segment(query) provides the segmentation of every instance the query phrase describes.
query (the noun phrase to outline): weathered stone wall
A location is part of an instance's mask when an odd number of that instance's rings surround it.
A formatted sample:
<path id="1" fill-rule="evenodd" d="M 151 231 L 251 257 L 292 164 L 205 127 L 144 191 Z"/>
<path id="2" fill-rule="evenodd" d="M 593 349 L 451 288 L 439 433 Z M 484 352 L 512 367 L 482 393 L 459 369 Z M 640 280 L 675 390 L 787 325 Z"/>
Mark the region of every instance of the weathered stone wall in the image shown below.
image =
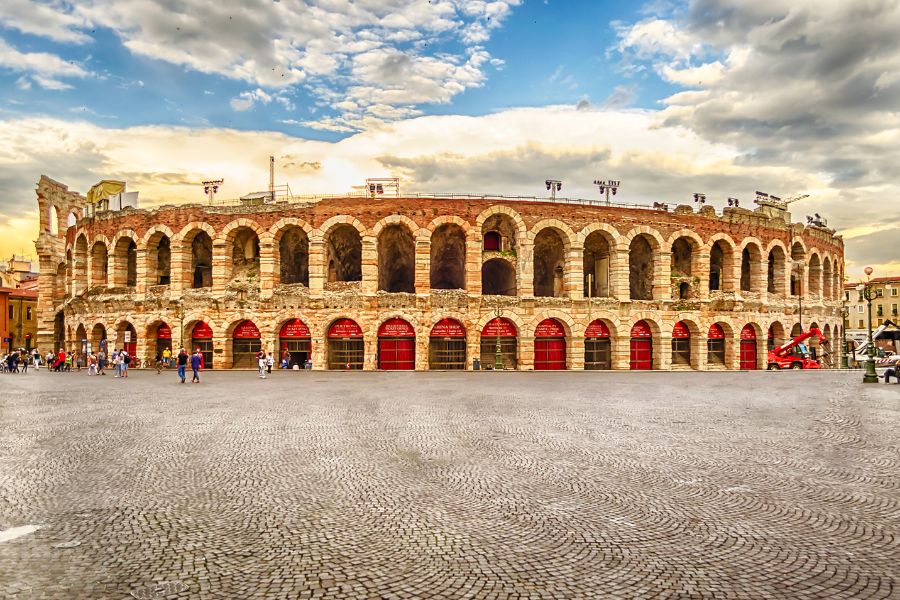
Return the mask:
<path id="1" fill-rule="evenodd" d="M 80 325 L 92 332 L 98 323 L 111 333 L 133 325 L 141 357 L 155 354 L 156 330 L 163 321 L 171 327 L 175 343 L 190 344 L 190 331 L 201 320 L 214 329 L 215 367 L 230 367 L 233 329 L 244 319 L 251 319 L 261 331 L 263 347 L 277 351 L 279 330 L 286 321 L 299 317 L 312 331 L 312 358 L 316 369 L 326 364 L 327 328 L 337 318 L 355 319 L 365 334 L 366 368 L 376 368 L 377 328 L 390 317 L 406 319 L 416 331 L 416 367 L 427 369 L 430 328 L 442 318 L 456 319 L 465 326 L 468 364 L 479 355 L 480 331 L 499 313 L 518 328 L 518 368 L 532 369 L 535 327 L 544 319 L 555 318 L 565 329 L 568 368 L 583 368 L 585 330 L 594 319 L 602 319 L 612 333 L 613 368 L 628 368 L 630 331 L 634 323 L 644 319 L 653 331 L 654 368 L 670 368 L 672 327 L 683 320 L 691 332 L 692 367 L 706 369 L 706 334 L 715 322 L 726 332 L 726 368 L 737 368 L 740 330 L 749 323 L 758 336 L 758 364 L 764 367 L 766 331 L 787 332 L 799 321 L 800 297 L 789 295 L 791 275 L 802 281 L 803 322 L 840 327 L 839 291 L 843 273 L 843 242 L 830 231 L 790 224 L 744 209 L 726 209 L 721 217 L 707 206 L 699 214 L 684 206 L 673 212 L 542 202 L 507 202 L 485 199 L 386 199 L 338 198 L 314 203 L 237 207 L 187 205 L 101 214 L 39 241 L 42 269 L 41 345 L 55 344 L 54 320 L 62 312 L 70 346 Z M 585 276 L 601 257 L 609 262 L 608 294 L 598 295 L 596 285 L 587 298 Z M 494 287 L 514 287 L 512 296 L 481 295 L 483 271 L 488 278 L 499 260 L 504 264 L 511 280 L 490 282 Z M 718 242 L 722 252 L 718 290 L 709 290 L 712 247 Z M 168 241 L 169 285 L 157 285 L 163 264 L 158 249 L 163 233 Z M 504 239 L 498 251 L 482 251 L 483 234 L 496 231 Z M 102 260 L 87 251 L 99 240 L 108 249 L 105 284 Z M 73 255 L 74 268 L 59 269 Z M 129 260 L 135 280 L 128 281 Z M 450 282 L 464 289 L 446 289 Z"/>

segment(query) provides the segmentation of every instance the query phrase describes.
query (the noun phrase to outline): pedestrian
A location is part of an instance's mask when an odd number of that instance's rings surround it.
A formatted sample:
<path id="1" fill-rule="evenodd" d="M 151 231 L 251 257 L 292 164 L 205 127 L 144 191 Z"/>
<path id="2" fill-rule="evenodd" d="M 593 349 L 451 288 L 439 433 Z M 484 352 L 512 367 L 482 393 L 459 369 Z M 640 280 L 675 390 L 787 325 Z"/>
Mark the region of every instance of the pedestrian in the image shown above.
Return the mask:
<path id="1" fill-rule="evenodd" d="M 112 362 L 114 374 L 115 378 L 120 376 L 120 361 L 119 350 L 115 347 L 110 358 Z"/>
<path id="2" fill-rule="evenodd" d="M 185 349 L 182 347 L 180 349 L 176 359 L 177 372 L 182 384 L 185 383 L 186 372 L 185 372 L 189 357 Z"/>
<path id="3" fill-rule="evenodd" d="M 305 363 L 305 369 L 308 370 L 312 370 L 312 362 L 311 358 L 307 358 L 306 362 Z"/>
<path id="4" fill-rule="evenodd" d="M 165 347 L 162 353 L 162 360 L 164 368 L 169 368 L 170 364 L 170 360 L 172 355 L 171 348 Z"/>
<path id="5" fill-rule="evenodd" d="M 73 360 L 74 356 L 73 357 L 73 352 L 67 352 L 64 363 L 65 367 L 64 368 L 66 372 L 71 372 Z"/>
<path id="6" fill-rule="evenodd" d="M 190 359 L 190 362 L 193 373 L 192 379 L 192 383 L 200 383 L 199 373 L 203 361 L 202 356 L 199 350 L 193 354 Z"/>
<path id="7" fill-rule="evenodd" d="M 898 366 L 894 366 L 890 366 L 885 369 L 883 376 L 885 380 L 885 384 L 891 383 L 890 382 L 891 377 L 894 377 L 897 381 L 898 384 L 900 384 L 900 373 L 898 373 Z"/>
<path id="8" fill-rule="evenodd" d="M 267 357 L 266 360 L 266 369 L 268 374 L 271 374 L 273 366 L 274 366 L 274 358 L 272 353 L 270 352 Z"/>
<path id="9" fill-rule="evenodd" d="M 41 357 L 40 352 L 35 348 L 32 352 L 33 363 L 35 370 L 39 370 Z"/>
<path id="10" fill-rule="evenodd" d="M 97 355 L 98 361 L 98 375 L 105 375 L 106 361 L 107 357 L 105 352 L 102 347 Z"/>
<path id="11" fill-rule="evenodd" d="M 157 351 L 155 358 L 155 363 L 157 374 L 160 374 L 164 359 L 163 358 L 161 353 Z"/>
<path id="12" fill-rule="evenodd" d="M 88 375 L 97 375 L 97 368 L 96 357 L 92 351 L 87 357 L 88 371 Z"/>
<path id="13" fill-rule="evenodd" d="M 51 349 L 48 353 L 46 357 L 46 362 L 48 370 L 54 370 L 56 356 Z"/>
<path id="14" fill-rule="evenodd" d="M 258 370 L 260 378 L 266 378 L 266 353 L 261 350 L 256 354 L 256 358 L 258 363 Z"/>
<path id="15" fill-rule="evenodd" d="M 119 357 L 120 359 L 120 376 L 124 378 L 128 378 L 128 369 L 131 361 L 131 357 L 129 353 L 123 349 L 120 353 Z"/>
<path id="16" fill-rule="evenodd" d="M 22 373 L 27 374 L 29 362 L 27 359 L 24 349 L 20 349 L 18 353 L 18 360 L 22 367 Z"/>
<path id="17" fill-rule="evenodd" d="M 80 351 L 76 351 L 75 354 L 75 363 L 77 371 L 80 372 L 82 365 L 82 355 Z"/>

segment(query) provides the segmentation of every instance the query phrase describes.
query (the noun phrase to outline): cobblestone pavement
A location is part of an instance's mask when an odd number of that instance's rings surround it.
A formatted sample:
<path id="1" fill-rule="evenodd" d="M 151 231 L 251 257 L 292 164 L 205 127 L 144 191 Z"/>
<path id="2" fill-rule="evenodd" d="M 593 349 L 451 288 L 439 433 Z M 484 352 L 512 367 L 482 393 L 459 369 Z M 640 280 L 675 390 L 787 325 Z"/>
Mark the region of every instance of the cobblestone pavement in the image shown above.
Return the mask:
<path id="1" fill-rule="evenodd" d="M 263 382 L 252 373 L 206 373 L 202 385 L 177 384 L 175 374 L 133 372 L 130 380 L 34 372 L 0 378 L 0 530 L 37 524 L 41 529 L 0 544 L 0 594 L 17 599 L 248 598 L 900 598 L 900 386 L 862 386 L 860 372 L 700 373 L 278 373 Z"/>

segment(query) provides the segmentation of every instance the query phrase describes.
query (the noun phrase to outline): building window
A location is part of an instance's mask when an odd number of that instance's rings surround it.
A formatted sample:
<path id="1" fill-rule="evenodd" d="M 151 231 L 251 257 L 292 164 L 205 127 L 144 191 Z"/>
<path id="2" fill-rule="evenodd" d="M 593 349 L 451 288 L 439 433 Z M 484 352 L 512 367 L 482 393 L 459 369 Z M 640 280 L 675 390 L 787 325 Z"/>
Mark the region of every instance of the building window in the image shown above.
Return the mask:
<path id="1" fill-rule="evenodd" d="M 676 365 L 690 365 L 690 338 L 672 338 L 672 362 Z"/>
<path id="2" fill-rule="evenodd" d="M 32 311 L 32 307 L 28 306 L 30 307 L 26 307 L 26 319 L 30 321 L 31 320 L 33 319 Z M 896 305 L 894 305 L 895 307 L 896 309 Z"/>
<path id="3" fill-rule="evenodd" d="M 881 297 L 883 297 L 883 289 L 877 289 L 876 292 L 876 296 L 880 298 Z"/>
<path id="4" fill-rule="evenodd" d="M 864 327 L 864 322 L 861 318 L 858 322 L 858 327 L 859 329 L 863 329 Z"/>
<path id="5" fill-rule="evenodd" d="M 898 305 L 895 303 L 891 305 L 891 310 L 892 316 L 897 316 L 898 314 Z"/>
<path id="6" fill-rule="evenodd" d="M 725 364 L 725 338 L 709 338 L 707 342 L 708 346 L 708 362 L 711 364 Z"/>
<path id="7" fill-rule="evenodd" d="M 863 305 L 859 305 L 857 308 L 857 312 L 861 314 L 864 313 L 864 307 Z"/>
<path id="8" fill-rule="evenodd" d="M 898 295 L 898 289 L 896 288 L 892 288 L 891 291 L 891 296 L 893 297 L 897 297 Z"/>
<path id="9" fill-rule="evenodd" d="M 884 315 L 883 307 L 884 306 L 880 304 L 878 305 L 877 306 L 877 316 L 881 317 L 882 316 Z"/>
<path id="10" fill-rule="evenodd" d="M 14 306 L 12 305 L 10 305 L 8 309 L 9 315 L 9 319 L 12 320 L 14 319 Z"/>
<path id="11" fill-rule="evenodd" d="M 877 324 L 879 327 L 883 324 L 883 320 L 882 319 L 878 319 Z"/>

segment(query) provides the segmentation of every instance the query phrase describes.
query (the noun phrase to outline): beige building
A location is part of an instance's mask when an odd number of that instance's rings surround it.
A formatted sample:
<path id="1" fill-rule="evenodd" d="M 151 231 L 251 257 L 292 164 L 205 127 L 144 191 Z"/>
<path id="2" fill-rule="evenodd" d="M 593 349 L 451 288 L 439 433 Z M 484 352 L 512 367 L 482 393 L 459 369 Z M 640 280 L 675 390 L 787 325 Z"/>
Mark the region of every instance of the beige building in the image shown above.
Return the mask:
<path id="1" fill-rule="evenodd" d="M 890 321 L 896 325 L 900 325 L 900 276 L 886 276 L 871 279 L 871 283 L 876 295 L 872 302 L 872 326 L 873 330 L 883 325 L 886 321 Z M 867 337 L 868 323 L 868 302 L 859 299 L 859 294 L 856 288 L 859 282 L 844 284 L 844 300 L 848 310 L 845 326 L 848 338 L 860 341 Z M 900 348 L 894 348 L 894 341 L 885 339 L 877 343 L 883 350 L 898 351 Z"/>

